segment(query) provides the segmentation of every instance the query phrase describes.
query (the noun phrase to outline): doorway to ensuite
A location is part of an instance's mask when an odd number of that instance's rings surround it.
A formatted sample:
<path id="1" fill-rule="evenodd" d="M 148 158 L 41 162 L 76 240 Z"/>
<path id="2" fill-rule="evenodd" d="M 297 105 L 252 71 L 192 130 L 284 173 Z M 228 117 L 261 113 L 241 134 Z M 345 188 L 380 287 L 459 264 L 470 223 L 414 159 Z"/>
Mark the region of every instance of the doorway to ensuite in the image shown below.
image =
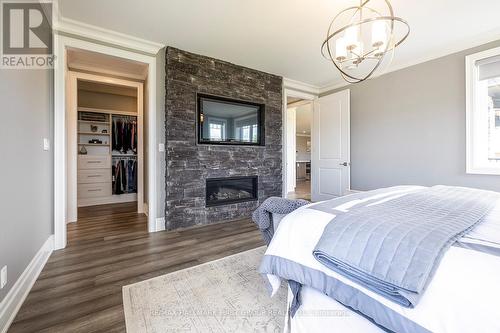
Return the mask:
<path id="1" fill-rule="evenodd" d="M 284 128 L 283 170 L 284 176 L 283 197 L 294 199 L 305 199 L 315 202 L 339 197 L 350 193 L 350 93 L 348 89 L 321 96 L 285 89 Z"/>
<path id="2" fill-rule="evenodd" d="M 311 200 L 311 129 L 313 102 L 293 97 L 287 97 L 287 115 L 289 120 L 288 125 L 289 132 L 288 135 L 290 144 L 289 149 L 289 163 L 291 167 L 289 169 L 289 186 L 287 190 L 287 198 L 294 199 L 300 199 Z"/>

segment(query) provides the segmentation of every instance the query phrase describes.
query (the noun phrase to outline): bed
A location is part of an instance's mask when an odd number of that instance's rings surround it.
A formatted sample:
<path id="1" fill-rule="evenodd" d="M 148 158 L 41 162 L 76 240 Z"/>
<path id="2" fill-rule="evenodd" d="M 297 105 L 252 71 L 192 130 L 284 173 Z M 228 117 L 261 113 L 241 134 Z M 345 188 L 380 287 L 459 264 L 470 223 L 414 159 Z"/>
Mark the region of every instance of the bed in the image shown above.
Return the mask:
<path id="1" fill-rule="evenodd" d="M 368 201 L 375 205 L 399 198 L 422 188 L 417 186 L 400 186 L 357 194 L 321 203 L 315 203 L 302 207 L 287 215 L 274 217 L 275 234 L 266 252 L 260 269 L 272 292 L 276 291 L 283 282 L 291 278 L 290 272 L 299 266 L 306 267 L 309 271 L 294 272 L 293 280 L 300 280 L 302 286 L 296 299 L 300 299 L 300 307 L 293 317 L 289 312 L 285 320 L 285 332 L 343 332 L 347 333 L 404 332 L 413 333 L 428 332 L 445 333 L 468 332 L 500 332 L 500 322 L 498 302 L 500 296 L 500 201 L 470 230 L 446 251 L 436 271 L 417 305 L 413 307 L 405 307 L 390 300 L 320 263 L 312 253 L 326 226 L 336 215 L 329 211 L 328 207 L 347 212 L 358 203 Z M 330 296 L 325 295 L 327 278 L 335 283 Z M 285 269 L 279 267 L 274 261 L 285 259 L 289 266 Z M 295 298 L 289 287 L 289 307 Z M 316 274 L 315 283 L 311 283 L 311 274 Z"/>

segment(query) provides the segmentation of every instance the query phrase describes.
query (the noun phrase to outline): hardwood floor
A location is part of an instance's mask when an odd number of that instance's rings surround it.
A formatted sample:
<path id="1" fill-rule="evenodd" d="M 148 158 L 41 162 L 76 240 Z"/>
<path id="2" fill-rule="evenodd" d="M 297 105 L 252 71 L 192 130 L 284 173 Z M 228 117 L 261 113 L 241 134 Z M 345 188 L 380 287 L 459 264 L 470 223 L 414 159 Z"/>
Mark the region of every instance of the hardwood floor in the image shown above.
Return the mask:
<path id="1" fill-rule="evenodd" d="M 79 219 L 77 223 L 68 225 L 68 247 L 53 253 L 16 317 L 8 332 L 109 332 L 125 332 L 125 326 L 122 301 L 122 286 L 134 283 L 250 249 L 263 245 L 260 234 L 255 226 L 248 220 L 242 220 L 168 232 L 147 233 L 147 216 L 135 212 L 135 205 L 125 204 L 89 207 L 79 210 Z"/>
<path id="2" fill-rule="evenodd" d="M 309 180 L 297 180 L 296 185 L 295 191 L 293 192 L 289 192 L 287 196 L 287 198 L 292 199 L 303 199 L 311 201 L 311 181 Z"/>

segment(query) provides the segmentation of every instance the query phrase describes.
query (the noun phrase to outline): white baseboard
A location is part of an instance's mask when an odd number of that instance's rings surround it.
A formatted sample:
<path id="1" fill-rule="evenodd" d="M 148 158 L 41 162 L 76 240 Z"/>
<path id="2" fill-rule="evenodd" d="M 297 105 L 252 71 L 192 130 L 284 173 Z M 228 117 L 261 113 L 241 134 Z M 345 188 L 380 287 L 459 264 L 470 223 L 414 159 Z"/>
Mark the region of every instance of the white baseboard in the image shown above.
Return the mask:
<path id="1" fill-rule="evenodd" d="M 36 254 L 18 279 L 0 304 L 0 333 L 6 333 L 20 308 L 26 298 L 39 275 L 46 263 L 50 255 L 54 249 L 54 237 L 52 234 L 45 242 Z"/>
<path id="2" fill-rule="evenodd" d="M 156 231 L 162 231 L 166 229 L 165 226 L 165 218 L 163 217 L 159 217 L 161 218 L 156 218 Z"/>

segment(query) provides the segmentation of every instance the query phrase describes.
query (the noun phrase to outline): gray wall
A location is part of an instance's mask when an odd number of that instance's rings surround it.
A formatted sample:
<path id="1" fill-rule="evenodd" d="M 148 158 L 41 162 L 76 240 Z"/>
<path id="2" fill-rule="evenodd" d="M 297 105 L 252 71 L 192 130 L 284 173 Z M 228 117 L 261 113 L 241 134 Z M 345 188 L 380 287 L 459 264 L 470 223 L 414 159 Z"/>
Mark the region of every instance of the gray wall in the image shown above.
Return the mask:
<path id="1" fill-rule="evenodd" d="M 0 241 L 0 268 L 8 264 L 8 285 L 0 291 L 0 301 L 3 299 L 37 252 L 52 232 L 53 214 L 53 151 L 43 151 L 43 137 L 50 138 L 51 148 L 53 144 L 53 99 L 53 76 L 50 70 L 0 70 L 0 86 L 1 118 L 0 142 L 2 147 L 0 169 L 1 181 L 0 200 L 1 204 Z"/>
<path id="2" fill-rule="evenodd" d="M 465 127 L 465 56 L 477 52 L 494 47 L 500 46 L 500 41 L 492 43 L 390 73 L 357 85 L 350 85 L 351 93 L 351 188 L 358 190 L 366 190 L 399 184 L 418 184 L 425 185 L 442 184 L 475 187 L 500 191 L 500 176 L 469 175 L 465 173 L 466 132 Z"/>

